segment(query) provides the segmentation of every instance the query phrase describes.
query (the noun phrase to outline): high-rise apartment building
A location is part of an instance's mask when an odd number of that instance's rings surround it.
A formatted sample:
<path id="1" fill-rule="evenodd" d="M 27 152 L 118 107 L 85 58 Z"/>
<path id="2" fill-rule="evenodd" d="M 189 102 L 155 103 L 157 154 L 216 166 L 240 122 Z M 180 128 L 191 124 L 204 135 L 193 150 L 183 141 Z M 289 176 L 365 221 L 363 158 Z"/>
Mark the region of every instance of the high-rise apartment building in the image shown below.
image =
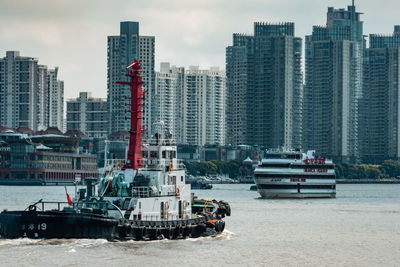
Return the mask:
<path id="1" fill-rule="evenodd" d="M 47 99 L 47 111 L 48 123 L 47 127 L 57 127 L 59 130 L 64 131 L 64 83 L 63 81 L 58 80 L 58 67 L 54 68 L 56 69 L 51 69 L 47 71 L 47 93 L 48 91 Z"/>
<path id="2" fill-rule="evenodd" d="M 163 62 L 165 63 L 160 63 L 160 71 L 156 73 L 156 82 L 154 98 L 153 121 L 164 121 L 164 129 L 171 132 L 174 138 L 178 144 L 184 144 L 183 136 L 184 126 L 183 115 L 183 103 L 185 78 L 185 72 L 184 68 L 172 66 L 172 68 L 169 63 Z"/>
<path id="3" fill-rule="evenodd" d="M 191 66 L 187 71 L 182 67 L 171 67 L 169 63 L 160 63 L 160 72 L 156 72 L 156 89 L 153 114 L 154 116 L 154 121 L 164 121 L 164 129 L 170 131 L 178 144 L 202 145 L 209 144 L 214 144 L 225 145 L 225 134 L 226 82 L 225 73 L 217 68 L 213 67 L 208 70 L 201 70 L 196 66 Z"/>
<path id="4" fill-rule="evenodd" d="M 51 126 L 58 127 L 61 131 L 63 128 L 63 99 L 64 89 L 63 82 L 57 79 L 58 69 L 48 70 L 47 66 L 39 65 L 37 59 L 29 57 L 21 57 L 19 51 L 7 51 L 5 58 L 0 59 L 0 125 L 5 125 L 11 128 L 17 128 L 21 126 L 26 126 L 35 131 L 44 129 Z"/>
<path id="5" fill-rule="evenodd" d="M 18 51 L 7 51 L 5 58 L 0 59 L 0 125 L 5 125 L 11 128 L 17 128 L 21 126 L 26 126 L 34 130 L 37 130 L 38 118 L 38 107 L 37 103 L 38 99 L 37 95 L 39 90 L 38 83 L 38 60 L 30 57 L 21 57 Z"/>
<path id="6" fill-rule="evenodd" d="M 254 23 L 254 35 L 233 34 L 233 46 L 226 47 L 227 102 L 227 143 L 234 145 L 246 144 L 251 145 L 259 145 L 271 148 L 284 146 L 288 148 L 297 148 L 301 147 L 302 97 L 302 76 L 301 67 L 302 39 L 294 36 L 294 23 L 269 24 L 265 23 Z"/>
<path id="7" fill-rule="evenodd" d="M 143 87 L 146 93 L 144 104 L 144 110 L 142 123 L 150 132 L 152 127 L 151 116 L 152 105 L 151 101 L 154 97 L 155 76 L 154 67 L 154 50 L 155 38 L 151 36 L 139 36 L 139 22 L 120 22 L 120 35 L 116 36 L 108 36 L 107 51 L 107 90 L 108 106 L 109 120 L 108 132 L 113 132 L 121 130 L 128 130 L 130 121 L 126 119 L 131 114 L 124 112 L 129 109 L 125 105 L 130 97 L 130 90 L 128 86 L 116 84 L 117 81 L 125 81 L 129 79 L 124 75 L 127 73 L 126 69 L 133 61 L 138 59 L 142 61 L 142 71 Z"/>
<path id="8" fill-rule="evenodd" d="M 400 26 L 395 26 L 393 35 L 385 35 L 371 34 L 369 38 L 370 47 L 364 51 L 363 85 L 362 118 L 363 129 L 360 133 L 362 140 L 362 161 L 370 163 L 380 163 L 387 159 L 400 159 L 400 93 Z"/>
<path id="9" fill-rule="evenodd" d="M 48 86 L 48 73 L 47 66 L 43 65 L 38 65 L 38 85 L 39 89 L 37 94 L 38 118 L 38 125 L 37 129 L 39 130 L 43 130 L 47 129 L 48 125 L 49 125 L 48 120 L 49 119 L 47 115 L 48 113 L 49 95 Z"/>
<path id="10" fill-rule="evenodd" d="M 154 122 L 152 112 L 154 108 L 155 88 L 155 36 L 139 36 L 139 58 L 141 62 L 142 70 L 142 77 L 143 83 L 142 87 L 146 93 L 143 108 L 142 121 L 142 125 L 144 125 L 148 133 L 153 133 L 153 124 Z"/>
<path id="11" fill-rule="evenodd" d="M 363 23 L 360 19 L 360 13 L 357 12 L 353 4 L 346 9 L 335 9 L 329 6 L 326 26 L 314 26 L 312 35 L 306 37 L 306 45 L 305 50 L 306 66 L 303 114 L 303 145 L 305 149 L 315 149 L 317 153 L 329 157 L 333 157 L 336 161 L 351 162 L 359 161 L 359 138 L 358 134 L 359 124 L 359 106 L 362 93 L 361 89 L 362 65 L 362 52 L 364 47 L 363 32 Z"/>
<path id="12" fill-rule="evenodd" d="M 185 78 L 183 102 L 183 139 L 185 144 L 194 145 L 216 144 L 225 145 L 225 127 L 224 123 L 225 111 L 225 88 L 226 80 L 225 73 L 217 68 L 212 68 L 209 70 L 201 70 L 196 66 L 191 66 L 185 73 Z"/>
<path id="13" fill-rule="evenodd" d="M 226 74 L 217 67 L 212 67 L 207 71 L 206 104 L 206 144 L 215 145 L 213 144 L 221 145 L 225 145 L 226 135 Z"/>
<path id="14" fill-rule="evenodd" d="M 107 100 L 100 98 L 93 98 L 90 93 L 86 92 L 80 92 L 79 97 L 75 99 L 71 99 L 67 100 L 67 130 L 79 130 L 86 134 L 89 137 L 107 137 L 108 133 L 108 119 Z"/>

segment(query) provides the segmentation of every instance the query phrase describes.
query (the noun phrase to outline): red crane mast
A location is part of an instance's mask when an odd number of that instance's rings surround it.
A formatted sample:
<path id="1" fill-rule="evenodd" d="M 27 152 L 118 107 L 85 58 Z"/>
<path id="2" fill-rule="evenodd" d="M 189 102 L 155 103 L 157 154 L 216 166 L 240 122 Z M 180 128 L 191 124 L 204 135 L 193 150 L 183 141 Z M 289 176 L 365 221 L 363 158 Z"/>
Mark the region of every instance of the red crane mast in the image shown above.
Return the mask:
<path id="1" fill-rule="evenodd" d="M 142 129 L 142 125 L 141 121 L 142 117 L 142 101 L 144 97 L 144 93 L 142 87 L 143 82 L 139 72 L 141 68 L 140 61 L 136 60 L 130 65 L 126 68 L 128 72 L 125 76 L 130 77 L 130 81 L 128 82 L 118 81 L 117 84 L 129 85 L 131 93 L 130 104 L 127 105 L 131 108 L 127 111 L 131 113 L 130 119 L 131 121 L 130 129 L 129 148 L 128 152 L 127 161 L 123 168 L 124 169 L 133 169 L 135 170 L 142 167 L 143 163 L 142 155 L 141 151 Z"/>

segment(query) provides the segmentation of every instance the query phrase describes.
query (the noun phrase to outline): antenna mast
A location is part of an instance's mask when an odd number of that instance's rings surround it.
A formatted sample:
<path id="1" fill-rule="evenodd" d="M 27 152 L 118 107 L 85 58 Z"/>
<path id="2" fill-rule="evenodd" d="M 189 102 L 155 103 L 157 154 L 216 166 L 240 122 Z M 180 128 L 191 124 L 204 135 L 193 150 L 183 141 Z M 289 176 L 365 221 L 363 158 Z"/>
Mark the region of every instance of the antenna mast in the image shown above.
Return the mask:
<path id="1" fill-rule="evenodd" d="M 124 169 L 133 169 L 135 170 L 142 167 L 143 162 L 141 150 L 142 128 L 141 120 L 142 118 L 142 101 L 144 94 L 142 88 L 143 82 L 139 72 L 141 68 L 140 61 L 136 60 L 130 65 L 126 68 L 128 72 L 125 76 L 132 78 L 129 82 L 118 81 L 117 84 L 129 85 L 131 93 L 129 108 L 127 112 L 131 112 L 130 121 L 131 119 L 130 131 L 129 148 L 128 152 L 127 161 L 123 168 Z"/>

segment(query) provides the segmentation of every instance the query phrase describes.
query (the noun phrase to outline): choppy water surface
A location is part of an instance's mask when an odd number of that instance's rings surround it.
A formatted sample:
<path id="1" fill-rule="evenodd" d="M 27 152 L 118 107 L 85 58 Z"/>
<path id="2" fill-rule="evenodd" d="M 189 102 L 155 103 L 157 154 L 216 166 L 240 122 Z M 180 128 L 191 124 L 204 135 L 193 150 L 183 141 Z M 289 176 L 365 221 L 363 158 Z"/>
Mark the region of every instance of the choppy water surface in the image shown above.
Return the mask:
<path id="1" fill-rule="evenodd" d="M 195 191 L 198 196 L 211 199 L 226 200 L 231 204 L 232 217 L 226 218 L 226 231 L 221 235 L 214 238 L 210 237 L 197 239 L 177 240 L 166 240 L 146 242 L 109 242 L 105 240 L 31 240 L 27 239 L 11 240 L 0 240 L 0 266 L 68 266 L 145 265 L 168 266 L 178 265 L 209 266 L 224 266 L 228 265 L 245 266 L 301 266 L 305 265 L 312 266 L 398 266 L 400 262 L 400 185 L 337 185 L 337 199 L 291 200 L 260 200 L 257 192 L 249 191 L 249 185 L 215 185 L 213 190 Z M 56 201 L 65 201 L 65 192 L 63 187 L 0 187 L 0 210 L 25 208 L 30 203 L 41 198 Z M 73 188 L 69 187 L 69 193 L 73 193 Z"/>

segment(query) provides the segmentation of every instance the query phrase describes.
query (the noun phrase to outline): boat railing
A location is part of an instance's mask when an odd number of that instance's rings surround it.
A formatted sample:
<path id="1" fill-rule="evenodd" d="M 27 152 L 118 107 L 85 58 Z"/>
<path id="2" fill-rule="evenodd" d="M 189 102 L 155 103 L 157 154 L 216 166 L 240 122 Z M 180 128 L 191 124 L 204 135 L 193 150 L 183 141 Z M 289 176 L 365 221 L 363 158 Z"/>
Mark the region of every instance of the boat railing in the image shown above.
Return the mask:
<path id="1" fill-rule="evenodd" d="M 114 205 L 110 202 L 106 200 L 94 201 L 82 201 L 74 202 L 70 206 L 68 202 L 52 201 L 44 201 L 40 200 L 30 206 L 26 209 L 31 211 L 36 209 L 37 208 L 42 211 L 48 210 L 51 211 L 66 211 L 71 210 L 69 211 L 78 210 L 83 211 L 86 209 L 91 209 L 91 211 L 96 210 L 103 210 L 103 212 L 106 212 L 109 208 L 113 209 Z"/>
<path id="2" fill-rule="evenodd" d="M 148 158 L 144 158 L 143 161 L 143 167 L 146 168 L 160 170 L 164 171 L 168 171 L 176 169 L 184 169 L 185 167 L 183 160 L 177 159 L 176 158 L 172 159 L 168 159 Z"/>
<path id="3" fill-rule="evenodd" d="M 44 211 L 45 209 L 50 210 L 54 210 L 61 211 L 64 207 L 68 206 L 68 202 L 49 201 L 45 201 L 39 200 L 39 201 L 29 206 L 26 210 L 36 210 L 36 208 L 41 209 L 39 210 Z"/>
<path id="4" fill-rule="evenodd" d="M 176 144 L 176 140 L 171 138 L 172 139 L 165 138 L 167 139 L 160 139 L 162 138 L 156 139 L 158 138 L 153 138 L 149 139 L 143 140 L 144 147 L 146 147 L 146 145 L 150 145 L 165 146 L 175 146 Z"/>
<path id="5" fill-rule="evenodd" d="M 106 159 L 105 166 L 105 171 L 109 171 L 117 169 L 121 169 L 125 164 L 126 163 L 126 159 Z"/>
<path id="6" fill-rule="evenodd" d="M 145 186 L 140 186 L 136 187 L 132 187 L 132 197 L 147 198 L 151 197 L 170 196 L 175 196 L 177 195 L 175 191 L 165 192 L 161 192 L 153 190 L 151 187 Z"/>

